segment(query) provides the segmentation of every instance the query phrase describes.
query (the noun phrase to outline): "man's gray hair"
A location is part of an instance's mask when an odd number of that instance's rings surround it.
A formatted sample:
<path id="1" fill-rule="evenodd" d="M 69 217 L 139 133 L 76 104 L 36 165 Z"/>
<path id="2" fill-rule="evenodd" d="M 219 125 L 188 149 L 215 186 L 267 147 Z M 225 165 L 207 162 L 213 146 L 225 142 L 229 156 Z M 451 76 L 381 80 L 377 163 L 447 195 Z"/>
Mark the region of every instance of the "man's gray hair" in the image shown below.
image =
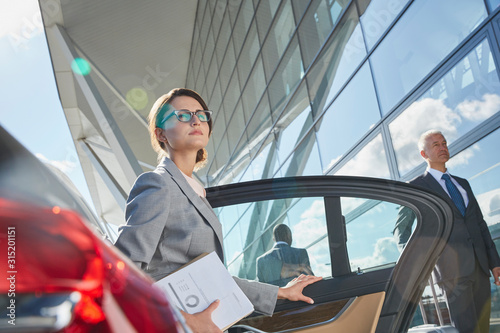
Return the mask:
<path id="1" fill-rule="evenodd" d="M 419 151 L 425 150 L 424 149 L 424 148 L 426 141 L 427 138 L 432 135 L 439 134 L 443 136 L 444 138 L 444 136 L 441 131 L 433 129 L 432 129 L 425 132 L 421 135 L 419 139 L 418 144 Z"/>

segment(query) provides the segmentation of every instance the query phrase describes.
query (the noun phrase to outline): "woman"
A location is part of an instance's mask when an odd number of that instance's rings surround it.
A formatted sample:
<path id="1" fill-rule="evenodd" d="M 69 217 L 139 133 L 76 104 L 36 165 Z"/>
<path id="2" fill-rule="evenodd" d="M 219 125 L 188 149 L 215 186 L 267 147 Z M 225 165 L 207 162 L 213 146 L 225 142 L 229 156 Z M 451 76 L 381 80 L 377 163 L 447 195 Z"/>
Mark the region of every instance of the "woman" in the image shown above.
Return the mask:
<path id="1" fill-rule="evenodd" d="M 222 235 L 222 226 L 205 197 L 205 191 L 202 185 L 192 178 L 192 173 L 205 164 L 207 155 L 205 149 L 212 131 L 212 117 L 205 102 L 197 93 L 188 89 L 178 88 L 159 98 L 153 106 L 148 118 L 152 146 L 158 154 L 160 162 L 154 172 L 147 172 L 139 176 L 132 188 L 126 206 L 126 225 L 120 228 L 120 234 L 115 245 L 142 269 L 156 280 L 160 279 L 203 253 L 216 252 L 223 262 Z M 313 300 L 302 294 L 302 288 L 322 278 L 301 276 L 284 288 L 256 282 L 234 278 L 237 283 L 253 304 L 255 310 L 267 315 L 272 315 L 277 297 L 294 301 L 301 300 L 312 304 Z"/>

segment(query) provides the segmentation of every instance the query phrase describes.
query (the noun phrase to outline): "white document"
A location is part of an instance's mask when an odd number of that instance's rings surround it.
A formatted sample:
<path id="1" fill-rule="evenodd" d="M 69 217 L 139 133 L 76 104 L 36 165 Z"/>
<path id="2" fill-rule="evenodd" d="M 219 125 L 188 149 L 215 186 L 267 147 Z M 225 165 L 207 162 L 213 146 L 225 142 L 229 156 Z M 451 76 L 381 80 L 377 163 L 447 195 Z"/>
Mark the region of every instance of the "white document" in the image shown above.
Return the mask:
<path id="1" fill-rule="evenodd" d="M 159 287 L 168 294 L 170 299 L 173 300 L 176 306 L 186 312 L 192 314 L 200 312 L 207 308 L 211 303 L 218 299 L 220 300 L 219 306 L 212 314 L 212 321 L 223 331 L 241 319 L 252 313 L 254 309 L 252 304 L 236 283 L 214 251 L 180 269 L 155 283 Z"/>

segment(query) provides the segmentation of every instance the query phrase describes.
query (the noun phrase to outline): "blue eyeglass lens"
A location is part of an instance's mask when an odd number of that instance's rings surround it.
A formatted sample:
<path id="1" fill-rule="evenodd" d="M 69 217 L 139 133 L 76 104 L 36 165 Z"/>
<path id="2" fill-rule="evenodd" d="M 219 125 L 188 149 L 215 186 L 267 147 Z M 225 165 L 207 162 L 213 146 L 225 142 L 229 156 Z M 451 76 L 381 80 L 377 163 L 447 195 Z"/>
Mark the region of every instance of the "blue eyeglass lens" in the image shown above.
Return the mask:
<path id="1" fill-rule="evenodd" d="M 200 111 L 196 112 L 196 114 L 200 121 L 205 122 L 209 121 L 208 120 L 208 113 L 207 113 L 203 111 Z"/>
<path id="2" fill-rule="evenodd" d="M 178 112 L 177 115 L 178 119 L 182 122 L 187 122 L 191 120 L 191 113 L 189 112 L 185 112 L 186 111 L 182 112 Z"/>

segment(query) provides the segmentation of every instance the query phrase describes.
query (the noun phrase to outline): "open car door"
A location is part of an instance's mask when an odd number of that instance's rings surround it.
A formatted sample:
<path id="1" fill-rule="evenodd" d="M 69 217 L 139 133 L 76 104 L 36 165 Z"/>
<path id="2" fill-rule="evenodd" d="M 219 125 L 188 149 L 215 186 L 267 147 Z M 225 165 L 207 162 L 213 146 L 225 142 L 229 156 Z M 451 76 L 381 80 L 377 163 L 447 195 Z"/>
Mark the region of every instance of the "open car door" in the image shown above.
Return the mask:
<path id="1" fill-rule="evenodd" d="M 272 230 L 276 224 L 287 224 L 292 232 L 292 247 L 306 249 L 310 268 L 314 275 L 322 276 L 323 280 L 306 288 L 303 293 L 315 299 L 314 305 L 279 300 L 272 318 L 255 313 L 236 324 L 229 332 L 402 332 L 407 330 L 432 270 L 450 234 L 452 225 L 452 210 L 442 198 L 424 189 L 401 182 L 371 178 L 334 176 L 312 176 L 262 180 L 214 187 L 207 190 L 207 197 L 223 224 L 225 264 L 233 275 L 248 279 L 264 280 L 263 269 L 287 275 L 284 263 L 270 263 L 266 266 L 258 267 L 257 260 L 274 246 Z M 392 233 L 403 208 L 414 213 L 415 219 L 409 230 L 411 235 L 403 250 Z M 276 281 L 263 281 L 278 284 Z"/>

